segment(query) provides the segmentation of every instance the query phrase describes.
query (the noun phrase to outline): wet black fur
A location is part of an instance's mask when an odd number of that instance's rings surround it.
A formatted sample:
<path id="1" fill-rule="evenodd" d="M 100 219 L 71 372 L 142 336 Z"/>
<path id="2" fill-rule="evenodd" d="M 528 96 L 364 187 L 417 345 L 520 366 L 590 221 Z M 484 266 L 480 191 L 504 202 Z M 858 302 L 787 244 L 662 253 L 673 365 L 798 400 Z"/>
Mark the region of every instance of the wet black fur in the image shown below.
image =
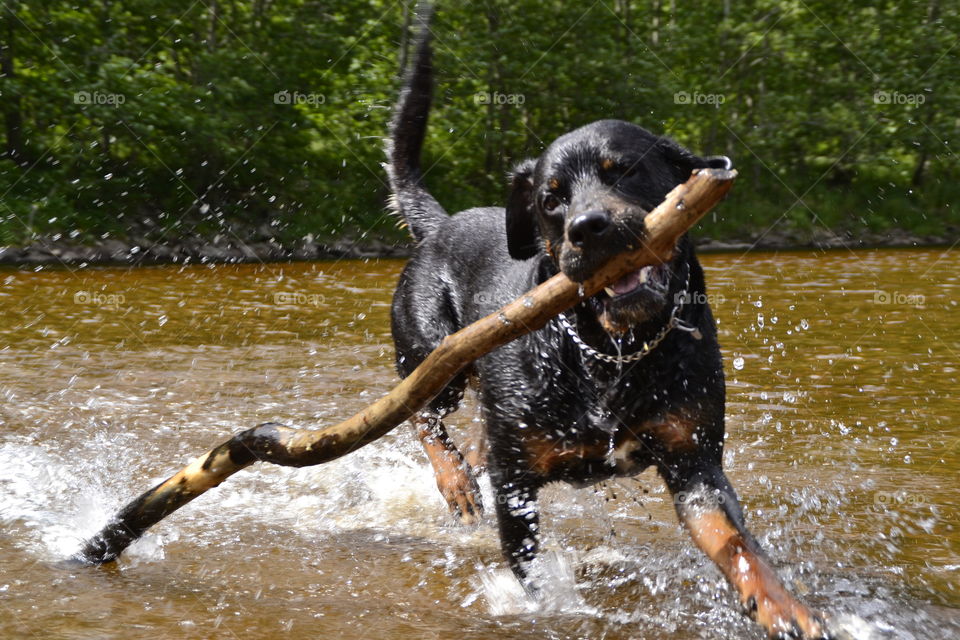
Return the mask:
<path id="1" fill-rule="evenodd" d="M 724 434 L 724 378 L 714 322 L 705 299 L 703 273 L 690 241 L 684 237 L 666 273 L 668 291 L 641 297 L 628 312 L 638 319 L 622 337 L 622 353 L 633 353 L 663 327 L 675 299 L 689 276 L 689 300 L 679 316 L 703 335 L 700 339 L 676 329 L 645 359 L 621 368 L 587 359 L 556 321 L 479 359 L 433 400 L 429 410 L 441 416 L 457 409 L 469 376 L 475 376 L 489 444 L 488 467 L 494 489 L 503 552 L 522 581 L 537 548 L 536 493 L 545 483 L 561 480 L 580 485 L 619 475 L 633 475 L 653 464 L 674 493 L 703 488 L 731 496 L 723 505 L 736 523 L 742 520 L 733 492 L 720 469 Z M 449 217 L 423 186 L 419 170 L 419 154 L 430 104 L 430 46 L 425 35 L 420 41 L 392 122 L 388 161 L 395 208 L 409 225 L 418 245 L 402 273 L 393 301 L 392 326 L 400 375 L 408 376 L 444 337 L 501 307 L 561 270 L 581 280 L 611 256 L 636 243 L 643 218 L 674 186 L 687 180 L 695 167 L 726 166 L 729 160 L 699 158 L 673 142 L 626 122 L 603 119 L 558 138 L 539 158 L 521 163 L 512 176 L 506 207 L 472 208 Z M 563 448 L 580 444 L 603 451 L 626 438 L 636 440 L 636 447 L 627 460 L 614 461 L 602 455 L 583 457 L 538 473 L 525 451 L 525 443 L 540 438 Z M 691 415 L 696 421 L 696 450 L 678 453 L 643 428 L 644 422 L 673 413 Z M 572 313 L 583 339 L 604 353 L 617 354 L 611 335 L 598 322 L 602 296 L 579 304 Z M 565 237 L 580 214 L 598 210 L 608 213 L 610 227 L 586 237 L 580 247 L 574 247 Z M 549 197 L 561 204 L 550 214 L 543 208 Z"/>

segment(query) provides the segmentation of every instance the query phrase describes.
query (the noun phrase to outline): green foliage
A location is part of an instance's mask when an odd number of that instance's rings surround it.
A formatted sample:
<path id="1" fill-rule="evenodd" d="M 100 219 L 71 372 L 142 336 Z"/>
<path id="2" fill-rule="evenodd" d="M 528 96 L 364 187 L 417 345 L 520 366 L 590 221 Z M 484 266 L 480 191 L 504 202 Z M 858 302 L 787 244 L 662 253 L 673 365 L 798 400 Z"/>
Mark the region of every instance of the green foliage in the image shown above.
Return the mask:
<path id="1" fill-rule="evenodd" d="M 427 182 L 448 210 L 503 201 L 505 175 L 515 161 L 535 154 L 564 131 L 600 118 L 624 118 L 671 136 L 699 153 L 731 155 L 743 175 L 735 195 L 704 232 L 714 237 L 756 236 L 772 226 L 805 232 L 824 227 L 853 233 L 899 227 L 934 234 L 956 233 L 960 166 L 949 144 L 960 137 L 960 96 L 951 87 L 958 70 L 960 10 L 954 3 L 801 0 L 707 3 L 617 0 L 598 3 L 441 1 L 434 31 L 438 88 L 424 164 Z M 37 234 L 63 233 L 80 238 L 132 234 L 164 239 L 189 234 L 292 238 L 390 230 L 381 148 L 405 47 L 404 26 L 414 2 L 281 0 L 277 2 L 102 0 L 87 4 L 35 0 L 5 3 L 0 29 L 0 243 L 26 242 Z"/>

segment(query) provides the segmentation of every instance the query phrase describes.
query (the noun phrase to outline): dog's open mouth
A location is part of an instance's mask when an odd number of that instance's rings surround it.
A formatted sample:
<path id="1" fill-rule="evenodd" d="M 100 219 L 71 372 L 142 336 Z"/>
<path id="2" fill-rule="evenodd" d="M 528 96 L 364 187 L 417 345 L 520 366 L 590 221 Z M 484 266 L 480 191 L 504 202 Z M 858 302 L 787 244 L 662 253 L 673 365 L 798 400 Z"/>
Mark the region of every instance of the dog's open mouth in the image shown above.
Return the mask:
<path id="1" fill-rule="evenodd" d="M 663 295 L 669 287 L 670 277 L 670 268 L 664 264 L 645 267 L 632 271 L 604 289 L 608 297 L 608 304 L 611 302 L 619 304 L 634 296 L 644 292 Z"/>
<path id="2" fill-rule="evenodd" d="M 617 300 L 635 293 L 643 287 L 653 292 L 666 292 L 668 285 L 669 270 L 664 263 L 660 265 L 644 267 L 628 274 L 604 289 L 610 300 Z"/>
<path id="3" fill-rule="evenodd" d="M 632 326 L 648 319 L 662 309 L 668 296 L 671 270 L 668 264 L 647 266 L 630 273 L 605 288 L 603 292 L 594 297 L 595 309 L 603 327 L 610 333 L 623 333 Z"/>

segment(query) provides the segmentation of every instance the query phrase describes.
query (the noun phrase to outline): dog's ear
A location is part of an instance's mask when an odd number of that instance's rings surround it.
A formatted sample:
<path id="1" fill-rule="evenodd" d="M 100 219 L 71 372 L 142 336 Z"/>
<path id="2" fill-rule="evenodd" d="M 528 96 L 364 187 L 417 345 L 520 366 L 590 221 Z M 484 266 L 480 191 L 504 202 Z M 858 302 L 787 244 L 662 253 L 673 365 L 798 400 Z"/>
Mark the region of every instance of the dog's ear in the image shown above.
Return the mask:
<path id="1" fill-rule="evenodd" d="M 663 139 L 661 148 L 664 156 L 667 162 L 675 172 L 676 177 L 678 184 L 687 181 L 694 169 L 707 167 L 706 160 L 692 153 L 671 140 Z"/>
<path id="2" fill-rule="evenodd" d="M 696 155 L 670 140 L 663 140 L 663 148 L 664 155 L 668 161 L 677 171 L 677 176 L 680 182 L 684 182 L 688 180 L 692 171 L 699 168 L 705 168 L 731 170 L 733 166 L 732 160 L 725 156 L 710 156 L 703 158 Z"/>
<path id="3" fill-rule="evenodd" d="M 534 188 L 533 175 L 537 160 L 528 159 L 519 163 L 510 174 L 510 192 L 507 200 L 505 220 L 506 224 L 507 246 L 510 256 L 517 260 L 525 260 L 534 256 L 539 252 L 539 228 L 534 206 L 533 192 Z"/>

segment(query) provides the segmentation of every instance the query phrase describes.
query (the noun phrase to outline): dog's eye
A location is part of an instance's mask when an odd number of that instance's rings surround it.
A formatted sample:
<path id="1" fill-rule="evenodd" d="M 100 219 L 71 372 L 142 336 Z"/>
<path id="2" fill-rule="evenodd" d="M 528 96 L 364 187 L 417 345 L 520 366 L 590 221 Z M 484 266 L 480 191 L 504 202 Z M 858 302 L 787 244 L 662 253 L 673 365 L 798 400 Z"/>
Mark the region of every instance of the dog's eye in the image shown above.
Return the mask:
<path id="1" fill-rule="evenodd" d="M 547 193 L 544 197 L 542 204 L 543 209 L 547 212 L 551 212 L 555 210 L 563 204 L 559 197 L 551 193 Z"/>

